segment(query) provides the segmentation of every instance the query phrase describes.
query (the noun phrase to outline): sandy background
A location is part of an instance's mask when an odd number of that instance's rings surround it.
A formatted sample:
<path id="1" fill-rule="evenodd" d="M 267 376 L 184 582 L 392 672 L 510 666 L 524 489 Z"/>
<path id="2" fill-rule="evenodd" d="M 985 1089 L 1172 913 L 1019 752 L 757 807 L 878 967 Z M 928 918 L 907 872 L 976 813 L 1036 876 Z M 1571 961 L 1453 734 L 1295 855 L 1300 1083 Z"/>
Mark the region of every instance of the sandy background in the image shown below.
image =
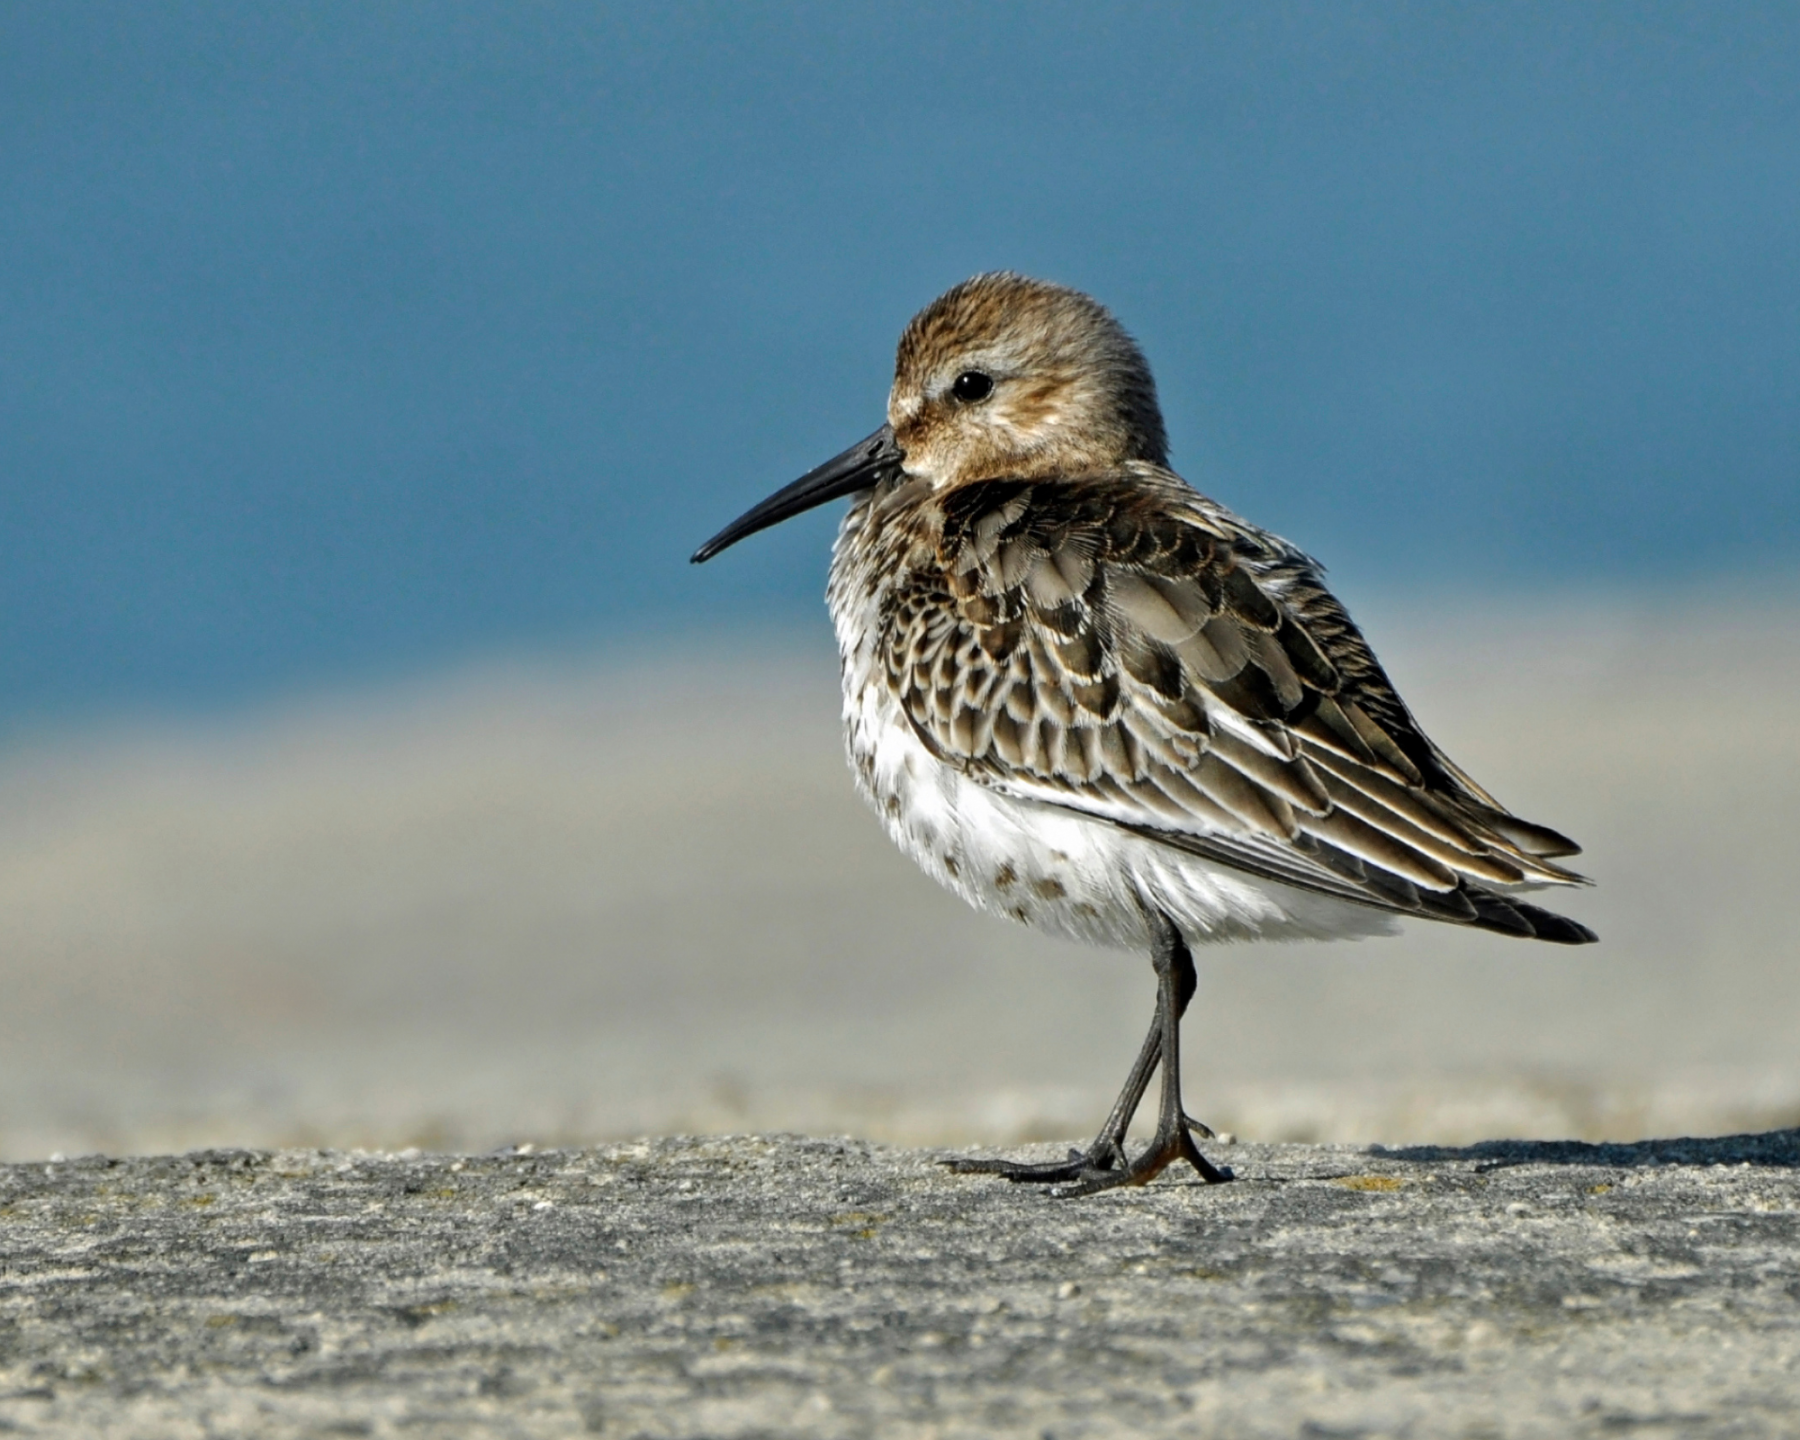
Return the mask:
<path id="1" fill-rule="evenodd" d="M 286 1143 L 483 1148 L 506 1142 L 585 1142 L 646 1132 L 795 1128 L 924 1143 L 1084 1136 L 1098 1121 L 1147 1021 L 1153 984 L 1144 958 L 1084 950 L 969 912 L 898 856 L 853 795 L 836 738 L 835 666 L 821 635 L 792 641 L 753 635 L 673 659 L 521 661 L 193 723 L 151 723 L 13 741 L 0 764 L 0 1157 Z M 1250 1139 L 1465 1140 L 1496 1136 L 1626 1138 L 1800 1124 L 1800 972 L 1791 918 L 1800 774 L 1800 610 L 1563 599 L 1468 610 L 1418 601 L 1359 608 L 1426 727 L 1505 802 L 1582 840 L 1598 887 L 1567 902 L 1603 939 L 1578 952 L 1421 925 L 1392 941 L 1205 951 L 1187 1046 L 1191 1110 Z"/>

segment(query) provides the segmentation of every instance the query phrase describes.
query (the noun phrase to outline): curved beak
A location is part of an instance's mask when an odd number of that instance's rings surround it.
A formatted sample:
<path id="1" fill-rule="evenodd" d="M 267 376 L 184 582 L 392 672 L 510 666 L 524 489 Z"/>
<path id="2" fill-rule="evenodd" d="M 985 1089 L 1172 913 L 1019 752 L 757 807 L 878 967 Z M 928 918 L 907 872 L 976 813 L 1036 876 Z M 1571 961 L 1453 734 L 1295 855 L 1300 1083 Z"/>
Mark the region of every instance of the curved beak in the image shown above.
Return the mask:
<path id="1" fill-rule="evenodd" d="M 710 539 L 691 556 L 691 563 L 704 563 L 743 538 L 834 499 L 868 489 L 897 472 L 905 456 L 895 442 L 891 427 L 885 424 L 874 433 L 756 505 Z"/>

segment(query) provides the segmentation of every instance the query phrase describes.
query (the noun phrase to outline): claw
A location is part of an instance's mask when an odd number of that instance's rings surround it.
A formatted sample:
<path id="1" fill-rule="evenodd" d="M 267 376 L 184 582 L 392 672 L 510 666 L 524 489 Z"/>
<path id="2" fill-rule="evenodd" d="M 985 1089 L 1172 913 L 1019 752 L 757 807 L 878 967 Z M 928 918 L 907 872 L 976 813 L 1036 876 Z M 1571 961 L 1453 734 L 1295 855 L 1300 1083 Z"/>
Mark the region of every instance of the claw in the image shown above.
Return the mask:
<path id="1" fill-rule="evenodd" d="M 1057 1198 L 1074 1198 L 1126 1186 L 1141 1186 L 1147 1184 L 1174 1162 L 1184 1160 L 1191 1164 L 1207 1184 L 1225 1183 L 1235 1178 L 1230 1170 L 1214 1167 L 1200 1153 L 1185 1125 L 1167 1134 L 1158 1134 L 1135 1162 L 1116 1170 L 1101 1170 L 1089 1167 L 1067 1184 L 1058 1184 L 1050 1193 Z"/>
<path id="2" fill-rule="evenodd" d="M 1154 1137 L 1142 1155 L 1132 1162 L 1121 1147 L 1106 1137 L 1098 1138 L 1087 1152 L 1071 1148 L 1065 1161 L 1033 1163 L 976 1157 L 953 1157 L 937 1162 L 956 1173 L 997 1175 L 1012 1182 L 1053 1186 L 1049 1194 L 1057 1198 L 1073 1198 L 1121 1187 L 1146 1185 L 1175 1161 L 1187 1160 L 1208 1184 L 1224 1183 L 1234 1178 L 1229 1170 L 1212 1166 L 1200 1153 L 1187 1126 L 1210 1136 L 1211 1132 L 1184 1115 L 1188 1125 Z"/>
<path id="3" fill-rule="evenodd" d="M 993 1174 L 1017 1183 L 1040 1184 L 1061 1184 L 1091 1174 L 1110 1173 L 1112 1158 L 1103 1142 L 1099 1141 L 1087 1153 L 1071 1147 L 1064 1162 L 1029 1163 L 979 1157 L 952 1157 L 938 1162 L 956 1174 Z"/>

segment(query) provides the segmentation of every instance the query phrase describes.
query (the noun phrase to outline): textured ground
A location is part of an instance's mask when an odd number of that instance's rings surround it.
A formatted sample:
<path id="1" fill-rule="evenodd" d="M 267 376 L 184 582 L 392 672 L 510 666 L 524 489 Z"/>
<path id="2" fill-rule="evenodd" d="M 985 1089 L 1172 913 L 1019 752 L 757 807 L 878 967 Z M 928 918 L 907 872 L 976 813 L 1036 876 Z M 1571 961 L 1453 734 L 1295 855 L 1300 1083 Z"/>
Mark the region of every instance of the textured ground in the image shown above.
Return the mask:
<path id="1" fill-rule="evenodd" d="M 1219 1188 L 1178 1181 L 1074 1203 L 939 1169 L 931 1153 L 789 1137 L 673 1139 L 596 1150 L 454 1157 L 231 1152 L 0 1168 L 0 1430 L 95 1437 L 399 1435 L 689 1437 L 1283 1436 L 1779 1436 L 1800 1432 L 1800 1131 L 1750 1137 L 1619 1146 L 1507 1142 L 1462 1150 L 1240 1145 L 1216 1149 L 1239 1179 Z"/>
<path id="2" fill-rule="evenodd" d="M 1574 952 L 1424 926 L 1364 945 L 1204 951 L 1183 1050 L 1192 1110 L 1248 1140 L 1458 1144 L 1507 1137 L 1782 1134 L 1596 1150 L 1548 1144 L 1374 1151 L 1244 1143 L 1221 1152 L 1243 1178 L 1222 1190 L 1172 1183 L 1073 1205 L 938 1170 L 928 1152 L 776 1138 L 574 1148 L 628 1134 L 796 1130 L 926 1146 L 1078 1135 L 1095 1126 L 1137 1045 L 1151 1005 L 1150 967 L 975 916 L 912 870 L 853 798 L 839 753 L 830 655 L 761 641 L 649 664 L 521 664 L 218 719 L 12 739 L 0 763 L 0 1153 L 0 1233 L 0 1428 L 91 1437 L 354 1435 L 901 1436 L 1800 1435 L 1800 1158 L 1792 819 L 1800 805 L 1800 631 L 1793 609 L 1603 606 L 1564 600 L 1414 610 L 1369 626 L 1427 727 L 1505 801 L 1584 840 L 1598 886 L 1568 902 L 1604 939 Z M 205 1145 L 329 1148 L 64 1163 L 62 1153 L 142 1154 Z M 484 1151 L 505 1141 L 541 1147 L 472 1159 L 345 1154 L 347 1148 Z"/>

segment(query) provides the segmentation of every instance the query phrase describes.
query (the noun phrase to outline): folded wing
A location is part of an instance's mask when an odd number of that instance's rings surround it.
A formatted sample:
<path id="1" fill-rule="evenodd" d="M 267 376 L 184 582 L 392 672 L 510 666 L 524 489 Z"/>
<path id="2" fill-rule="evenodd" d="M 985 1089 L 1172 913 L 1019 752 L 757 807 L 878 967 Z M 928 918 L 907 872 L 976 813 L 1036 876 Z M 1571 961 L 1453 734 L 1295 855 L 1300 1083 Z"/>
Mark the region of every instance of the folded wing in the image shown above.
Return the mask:
<path id="1" fill-rule="evenodd" d="M 1511 896 L 1520 887 L 1581 882 L 1552 858 L 1578 852 L 1564 837 L 1511 815 L 1440 753 L 1416 725 L 1361 636 L 1304 555 L 1205 503 L 1175 477 L 1148 469 L 1065 483 L 992 480 L 961 488 L 947 498 L 936 573 L 920 572 L 892 597 L 884 631 L 886 677 L 925 744 L 978 780 L 1011 794 L 1082 811 L 1174 847 L 1283 882 L 1385 909 L 1573 944 L 1594 938 L 1585 928 Z"/>

